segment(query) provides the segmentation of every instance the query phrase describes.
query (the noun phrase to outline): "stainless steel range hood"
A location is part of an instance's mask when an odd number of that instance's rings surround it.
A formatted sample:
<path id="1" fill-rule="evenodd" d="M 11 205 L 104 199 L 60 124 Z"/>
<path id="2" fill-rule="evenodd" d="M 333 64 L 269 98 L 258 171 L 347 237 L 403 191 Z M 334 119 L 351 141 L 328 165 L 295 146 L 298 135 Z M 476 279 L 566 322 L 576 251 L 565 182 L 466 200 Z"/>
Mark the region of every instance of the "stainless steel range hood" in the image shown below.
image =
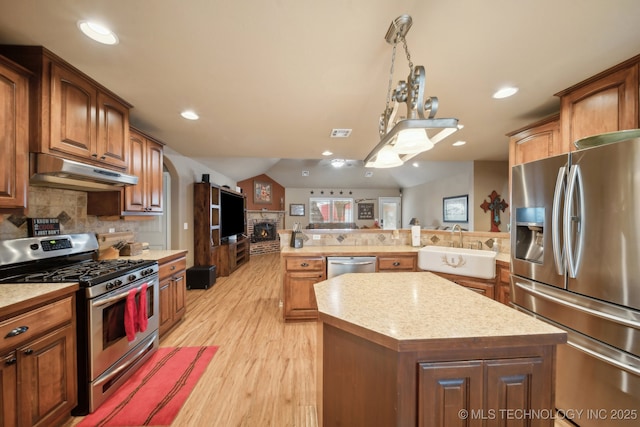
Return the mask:
<path id="1" fill-rule="evenodd" d="M 30 185 L 61 188 L 84 191 L 113 191 L 125 186 L 137 184 L 139 177 L 108 169 L 65 159 L 42 153 L 31 153 L 31 170 Z"/>

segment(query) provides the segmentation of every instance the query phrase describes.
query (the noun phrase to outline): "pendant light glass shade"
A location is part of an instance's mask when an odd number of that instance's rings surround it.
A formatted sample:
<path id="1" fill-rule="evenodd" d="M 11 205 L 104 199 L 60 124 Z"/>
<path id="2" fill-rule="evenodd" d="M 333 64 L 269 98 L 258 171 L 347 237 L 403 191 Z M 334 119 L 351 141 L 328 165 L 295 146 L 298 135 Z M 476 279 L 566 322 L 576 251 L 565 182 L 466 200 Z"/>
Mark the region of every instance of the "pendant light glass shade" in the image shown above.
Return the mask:
<path id="1" fill-rule="evenodd" d="M 400 131 L 396 137 L 396 141 L 393 147 L 394 151 L 400 154 L 415 154 L 430 150 L 434 147 L 434 145 L 427 135 L 425 129 L 412 128 Z"/>
<path id="2" fill-rule="evenodd" d="M 403 162 L 400 158 L 397 152 L 394 151 L 391 146 L 385 146 L 377 153 L 376 160 L 367 167 L 382 168 L 388 168 L 397 167 L 403 164 Z"/>

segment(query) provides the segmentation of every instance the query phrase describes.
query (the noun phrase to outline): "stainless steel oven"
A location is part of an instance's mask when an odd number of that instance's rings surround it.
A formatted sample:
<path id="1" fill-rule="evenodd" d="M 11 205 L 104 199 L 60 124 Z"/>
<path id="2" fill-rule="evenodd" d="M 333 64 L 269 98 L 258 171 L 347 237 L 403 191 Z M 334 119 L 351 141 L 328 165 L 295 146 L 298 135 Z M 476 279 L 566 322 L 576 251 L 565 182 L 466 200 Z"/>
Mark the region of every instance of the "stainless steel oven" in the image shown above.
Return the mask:
<path id="1" fill-rule="evenodd" d="M 125 278 L 129 283 L 91 298 L 89 291 L 85 291 L 85 297 L 78 297 L 78 313 L 87 319 L 86 327 L 78 328 L 86 344 L 78 354 L 88 365 L 82 367 L 82 385 L 87 396 L 86 410 L 76 410 L 75 413 L 84 412 L 92 412 L 109 396 L 158 348 L 159 342 L 158 332 L 159 322 L 159 286 L 157 265 L 145 267 L 141 270 L 127 273 Z M 133 324 L 132 320 L 127 318 L 127 303 L 132 303 L 137 310 L 136 317 L 143 313 L 147 324 L 145 328 L 133 327 L 135 331 L 127 333 L 126 322 Z M 85 406 L 85 401 L 80 406 Z"/>
<path id="2" fill-rule="evenodd" d="M 0 283 L 32 283 L 77 282 L 81 285 L 76 300 L 78 391 L 78 407 L 72 412 L 76 415 L 85 415 L 95 410 L 159 348 L 159 292 L 158 265 L 156 261 L 124 259 L 94 260 L 98 249 L 98 244 L 95 234 L 81 234 L 38 237 L 0 241 Z"/>

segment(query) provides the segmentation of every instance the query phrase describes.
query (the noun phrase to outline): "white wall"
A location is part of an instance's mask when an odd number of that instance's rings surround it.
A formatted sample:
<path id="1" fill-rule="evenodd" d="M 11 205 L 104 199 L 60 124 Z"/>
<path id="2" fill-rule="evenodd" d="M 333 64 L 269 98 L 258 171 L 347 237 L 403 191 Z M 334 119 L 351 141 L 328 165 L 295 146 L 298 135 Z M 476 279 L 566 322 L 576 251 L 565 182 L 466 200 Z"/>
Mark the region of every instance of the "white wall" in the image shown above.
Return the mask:
<path id="1" fill-rule="evenodd" d="M 414 217 L 418 219 L 422 228 L 431 228 L 441 226 L 453 226 L 453 223 L 443 223 L 443 198 L 469 194 L 469 207 L 473 206 L 473 166 L 471 162 L 466 162 L 459 165 L 458 173 L 453 175 L 408 188 L 404 188 L 402 194 L 402 228 L 408 228 L 410 219 Z M 473 215 L 469 214 L 469 223 L 460 223 L 461 227 L 473 231 Z"/>
<path id="2" fill-rule="evenodd" d="M 194 218 L 193 199 L 193 183 L 201 182 L 202 174 L 209 174 L 211 183 L 222 185 L 227 185 L 235 189 L 236 183 L 235 181 L 195 161 L 176 152 L 166 145 L 164 151 L 164 163 L 171 175 L 171 207 L 164 206 L 171 209 L 171 249 L 185 249 L 189 251 L 187 258 L 187 266 L 193 266 L 193 250 L 194 246 L 193 225 Z M 186 222 L 188 229 L 183 229 Z"/>
<path id="3" fill-rule="evenodd" d="M 419 219 L 422 228 L 429 228 L 441 226 L 453 227 L 454 223 L 442 223 L 443 198 L 462 195 L 468 195 L 469 223 L 459 223 L 463 228 L 473 231 L 490 231 L 490 214 L 479 207 L 494 189 L 509 203 L 508 186 L 509 167 L 507 161 L 475 161 L 475 162 L 450 163 L 449 175 L 416 186 L 403 189 L 403 197 L 402 228 L 408 228 L 410 219 L 414 217 Z M 501 216 L 500 231 L 506 231 L 509 220 L 508 208 Z"/>

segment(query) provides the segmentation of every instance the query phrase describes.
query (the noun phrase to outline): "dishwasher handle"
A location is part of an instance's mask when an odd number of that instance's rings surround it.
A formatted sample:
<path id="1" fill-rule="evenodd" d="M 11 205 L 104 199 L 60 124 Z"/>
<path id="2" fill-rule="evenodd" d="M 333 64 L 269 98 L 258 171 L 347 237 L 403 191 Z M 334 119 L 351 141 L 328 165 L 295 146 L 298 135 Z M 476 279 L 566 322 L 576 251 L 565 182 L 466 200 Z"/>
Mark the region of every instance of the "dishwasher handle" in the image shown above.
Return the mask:
<path id="1" fill-rule="evenodd" d="M 332 260 L 328 263 L 335 265 L 370 265 L 375 263 L 372 261 L 334 261 Z"/>

